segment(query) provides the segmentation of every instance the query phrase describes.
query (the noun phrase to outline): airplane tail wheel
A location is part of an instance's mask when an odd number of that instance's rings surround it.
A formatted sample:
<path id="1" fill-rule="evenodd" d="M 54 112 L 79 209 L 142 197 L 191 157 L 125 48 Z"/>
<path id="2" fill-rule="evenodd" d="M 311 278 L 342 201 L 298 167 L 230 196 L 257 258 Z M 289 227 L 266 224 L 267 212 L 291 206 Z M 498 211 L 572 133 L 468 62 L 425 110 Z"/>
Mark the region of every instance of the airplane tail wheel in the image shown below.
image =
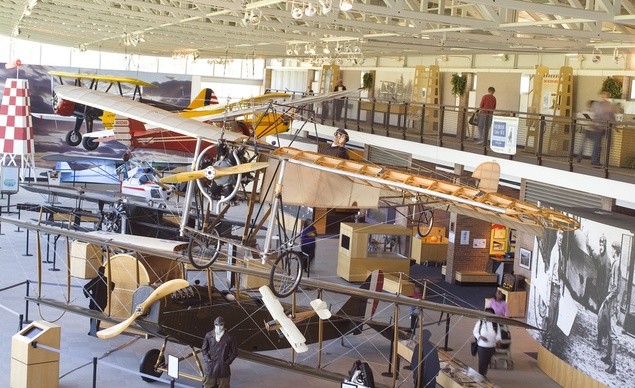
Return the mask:
<path id="1" fill-rule="evenodd" d="M 79 145 L 82 141 L 82 136 L 80 132 L 73 130 L 72 130 L 67 133 L 65 140 L 69 146 L 75 146 Z"/>
<path id="2" fill-rule="evenodd" d="M 302 276 L 302 261 L 299 253 L 294 251 L 286 251 L 279 255 L 275 261 L 270 273 L 270 287 L 272 291 L 277 297 L 282 298 L 289 296 L 297 289 Z"/>
<path id="3" fill-rule="evenodd" d="M 432 209 L 424 209 L 419 215 L 417 225 L 417 232 L 420 237 L 424 237 L 428 235 L 431 231 L 433 226 L 434 220 L 434 214 Z"/>
<path id="4" fill-rule="evenodd" d="M 188 248 L 188 259 L 193 266 L 198 269 L 205 269 L 212 265 L 219 255 L 221 243 L 218 232 L 214 227 L 208 235 L 201 234 L 197 234 L 191 237 Z"/>
<path id="5" fill-rule="evenodd" d="M 90 151 L 95 150 L 99 145 L 99 143 L 95 141 L 94 140 L 93 138 L 89 137 L 83 137 L 82 142 L 83 147 L 87 150 Z"/>
<path id="6" fill-rule="evenodd" d="M 159 360 L 160 353 L 160 349 L 150 349 L 144 356 L 139 367 L 139 371 L 144 374 L 159 378 L 163 372 L 154 368 L 157 366 L 157 361 L 159 361 L 159 365 L 163 365 L 165 362 L 164 356 Z M 155 380 L 147 377 L 142 376 L 142 380 L 146 382 L 155 382 Z"/>

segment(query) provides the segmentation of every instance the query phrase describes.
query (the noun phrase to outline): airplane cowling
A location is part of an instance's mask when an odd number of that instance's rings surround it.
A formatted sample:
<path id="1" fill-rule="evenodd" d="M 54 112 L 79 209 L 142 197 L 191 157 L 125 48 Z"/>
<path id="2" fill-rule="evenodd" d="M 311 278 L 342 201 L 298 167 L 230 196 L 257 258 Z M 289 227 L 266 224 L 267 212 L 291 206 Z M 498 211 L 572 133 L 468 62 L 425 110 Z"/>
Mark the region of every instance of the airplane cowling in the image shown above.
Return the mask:
<path id="1" fill-rule="evenodd" d="M 61 99 L 55 108 L 55 113 L 59 115 L 66 116 L 71 116 L 73 113 L 75 109 L 75 102 L 67 100 Z"/>

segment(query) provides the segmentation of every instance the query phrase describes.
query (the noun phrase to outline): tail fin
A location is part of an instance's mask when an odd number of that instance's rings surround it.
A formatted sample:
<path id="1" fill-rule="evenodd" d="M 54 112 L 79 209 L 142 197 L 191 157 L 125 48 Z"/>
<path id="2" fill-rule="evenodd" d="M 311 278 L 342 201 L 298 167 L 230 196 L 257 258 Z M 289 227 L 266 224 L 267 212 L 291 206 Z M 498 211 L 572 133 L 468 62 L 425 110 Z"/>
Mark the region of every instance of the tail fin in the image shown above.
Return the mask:
<path id="1" fill-rule="evenodd" d="M 215 105 L 219 104 L 218 99 L 213 90 L 209 88 L 204 88 L 206 89 L 201 90 L 198 94 L 191 102 L 186 109 L 194 109 L 199 108 L 210 105 Z"/>
<path id="2" fill-rule="evenodd" d="M 479 179 L 479 183 L 477 187 L 485 192 L 492 193 L 496 193 L 498 190 L 499 181 L 500 177 L 500 165 L 496 162 L 491 161 L 489 162 L 484 162 L 477 166 L 472 175 L 472 177 Z"/>
<path id="3" fill-rule="evenodd" d="M 340 315 L 358 318 L 366 320 L 371 319 L 375 314 L 379 301 L 376 299 L 352 296 L 342 307 L 337 314 Z M 383 285 L 384 279 L 383 272 L 379 270 L 374 270 L 362 284 L 359 289 L 381 292 L 383 289 Z M 353 333 L 358 334 L 361 330 L 361 325 L 359 325 Z"/>

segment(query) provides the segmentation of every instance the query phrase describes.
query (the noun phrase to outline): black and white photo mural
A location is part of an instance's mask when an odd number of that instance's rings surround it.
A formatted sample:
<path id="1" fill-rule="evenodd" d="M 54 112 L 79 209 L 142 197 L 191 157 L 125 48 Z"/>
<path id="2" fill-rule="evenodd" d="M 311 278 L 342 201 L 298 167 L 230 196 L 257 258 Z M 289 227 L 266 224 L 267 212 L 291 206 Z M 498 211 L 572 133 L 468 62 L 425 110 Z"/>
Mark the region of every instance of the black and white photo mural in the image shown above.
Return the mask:
<path id="1" fill-rule="evenodd" d="M 592 212 L 585 209 L 583 217 L 579 217 L 581 228 L 572 232 L 546 230 L 544 235 L 535 239 L 532 253 L 531 286 L 529 295 L 527 321 L 543 331 L 531 331 L 533 337 L 552 353 L 564 361 L 608 386 L 631 385 L 635 371 L 635 289 L 633 282 L 633 239 L 635 226 L 631 218 L 600 211 Z"/>

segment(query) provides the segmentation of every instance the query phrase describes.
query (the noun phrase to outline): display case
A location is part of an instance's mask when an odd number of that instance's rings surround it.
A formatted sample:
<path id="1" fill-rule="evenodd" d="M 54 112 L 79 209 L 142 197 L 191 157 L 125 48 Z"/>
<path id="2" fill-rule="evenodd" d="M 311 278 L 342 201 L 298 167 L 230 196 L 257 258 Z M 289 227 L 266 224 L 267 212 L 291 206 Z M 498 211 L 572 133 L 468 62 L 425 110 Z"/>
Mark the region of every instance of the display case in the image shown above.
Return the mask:
<path id="1" fill-rule="evenodd" d="M 413 238 L 412 251 L 412 258 L 419 264 L 432 264 L 436 265 L 445 263 L 447 259 L 448 244 L 448 240 L 445 234 L 445 227 L 433 227 L 429 234 L 422 238 L 417 237 Z"/>
<path id="2" fill-rule="evenodd" d="M 502 225 L 496 224 L 492 224 L 491 230 L 490 243 L 490 254 L 500 256 L 498 255 L 503 255 L 508 252 L 509 243 L 508 228 Z"/>
<path id="3" fill-rule="evenodd" d="M 412 237 L 413 229 L 401 225 L 357 223 L 340 223 L 340 239 L 338 251 L 337 275 L 351 282 L 360 282 L 365 280 L 370 272 L 379 269 L 387 273 L 403 273 L 408 275 L 410 270 L 410 257 L 402 254 L 392 249 L 386 249 L 392 243 L 383 238 L 403 236 Z"/>

